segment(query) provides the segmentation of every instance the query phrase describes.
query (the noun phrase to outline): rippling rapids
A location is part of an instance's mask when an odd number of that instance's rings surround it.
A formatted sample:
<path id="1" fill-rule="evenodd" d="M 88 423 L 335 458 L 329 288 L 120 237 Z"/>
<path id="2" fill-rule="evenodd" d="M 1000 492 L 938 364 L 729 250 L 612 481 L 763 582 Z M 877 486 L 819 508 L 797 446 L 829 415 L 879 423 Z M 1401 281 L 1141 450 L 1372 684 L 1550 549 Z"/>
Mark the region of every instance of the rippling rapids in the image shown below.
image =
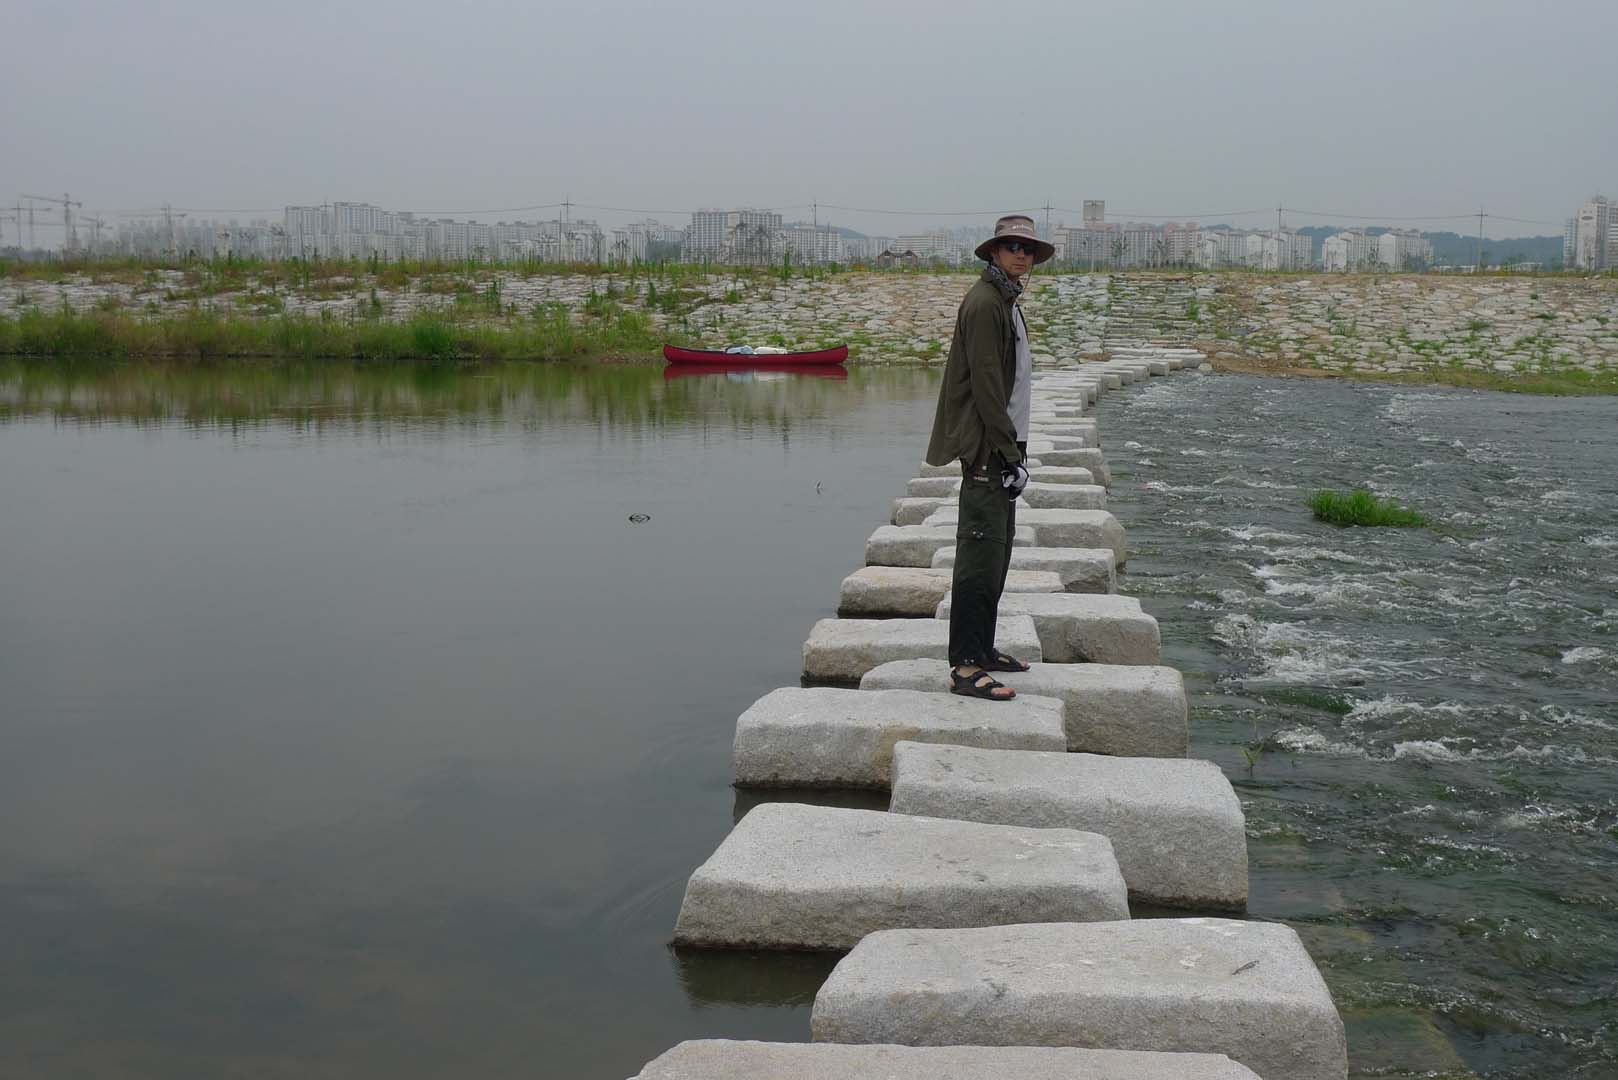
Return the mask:
<path id="1" fill-rule="evenodd" d="M 1184 670 L 1192 697 L 1193 754 L 1218 760 L 1236 781 L 1248 818 L 1254 916 L 1286 919 L 1303 933 L 1345 1015 L 1356 1076 L 1618 1077 L 1618 513 L 1618 402 L 1233 376 L 1169 378 L 1108 399 L 1102 410 L 1115 512 L 1131 531 L 1127 587 L 1161 620 L 1166 662 Z M 1314 521 L 1304 503 L 1314 489 L 1363 486 L 1423 511 L 1432 529 L 1345 529 Z"/>

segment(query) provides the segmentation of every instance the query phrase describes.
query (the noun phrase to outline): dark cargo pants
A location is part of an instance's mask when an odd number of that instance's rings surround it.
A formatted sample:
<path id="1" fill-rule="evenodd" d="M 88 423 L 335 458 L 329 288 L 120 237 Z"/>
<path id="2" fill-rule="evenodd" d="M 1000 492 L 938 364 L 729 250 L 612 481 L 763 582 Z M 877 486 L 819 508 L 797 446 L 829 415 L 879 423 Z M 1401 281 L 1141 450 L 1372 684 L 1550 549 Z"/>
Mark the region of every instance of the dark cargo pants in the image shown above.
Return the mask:
<path id="1" fill-rule="evenodd" d="M 959 503 L 959 515 L 950 612 L 949 661 L 952 667 L 982 665 L 994 655 L 997 611 L 1010 564 L 1015 522 L 1015 499 L 1001 484 L 998 455 L 991 455 L 988 463 L 975 467 L 963 463 L 963 477 Z"/>

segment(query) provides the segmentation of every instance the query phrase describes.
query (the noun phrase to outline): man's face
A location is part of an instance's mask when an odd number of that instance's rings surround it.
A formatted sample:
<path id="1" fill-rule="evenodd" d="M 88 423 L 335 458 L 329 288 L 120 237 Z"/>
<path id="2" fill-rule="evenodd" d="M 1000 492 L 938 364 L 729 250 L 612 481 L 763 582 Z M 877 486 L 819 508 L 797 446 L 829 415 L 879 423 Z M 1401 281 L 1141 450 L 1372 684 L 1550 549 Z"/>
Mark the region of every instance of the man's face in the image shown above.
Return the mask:
<path id="1" fill-rule="evenodd" d="M 993 251 L 994 261 L 1009 277 L 1020 278 L 1029 272 L 1034 262 L 1032 247 L 1024 242 L 1014 241 L 1000 241 Z M 1014 252 L 1011 248 L 1014 244 L 1019 250 Z"/>

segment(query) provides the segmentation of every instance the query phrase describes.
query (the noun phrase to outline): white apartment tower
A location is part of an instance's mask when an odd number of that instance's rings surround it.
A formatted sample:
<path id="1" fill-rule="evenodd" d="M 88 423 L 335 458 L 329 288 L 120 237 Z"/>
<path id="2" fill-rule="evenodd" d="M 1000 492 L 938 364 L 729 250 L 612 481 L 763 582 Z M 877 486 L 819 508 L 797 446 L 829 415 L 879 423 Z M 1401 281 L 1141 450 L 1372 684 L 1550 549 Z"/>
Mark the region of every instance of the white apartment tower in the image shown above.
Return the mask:
<path id="1" fill-rule="evenodd" d="M 1618 220 L 1618 204 L 1598 194 L 1583 205 L 1572 222 L 1573 246 L 1571 265 L 1579 269 L 1592 270 L 1608 269 L 1615 265 L 1613 241 Z"/>
<path id="2" fill-rule="evenodd" d="M 693 212 L 684 240 L 684 250 L 686 257 L 696 259 L 717 259 L 724 253 L 727 211 L 717 209 L 704 209 Z"/>
<path id="3" fill-rule="evenodd" d="M 1376 239 L 1368 236 L 1362 230 L 1352 229 L 1335 234 L 1324 241 L 1322 253 L 1323 268 L 1328 272 L 1355 272 L 1363 269 L 1379 256 Z"/>
<path id="4" fill-rule="evenodd" d="M 1433 250 L 1430 242 L 1417 230 L 1392 230 L 1377 237 L 1377 261 L 1383 269 L 1402 270 L 1430 264 L 1433 258 Z"/>

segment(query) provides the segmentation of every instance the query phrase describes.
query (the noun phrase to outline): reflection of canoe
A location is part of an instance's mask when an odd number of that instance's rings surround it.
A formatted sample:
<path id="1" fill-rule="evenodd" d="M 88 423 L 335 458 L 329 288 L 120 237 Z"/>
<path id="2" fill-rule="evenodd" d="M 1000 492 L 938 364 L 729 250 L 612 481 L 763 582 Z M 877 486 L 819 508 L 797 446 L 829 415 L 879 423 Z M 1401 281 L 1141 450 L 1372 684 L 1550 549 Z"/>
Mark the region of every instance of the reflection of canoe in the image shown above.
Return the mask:
<path id="1" fill-rule="evenodd" d="M 671 380 L 686 377 L 709 375 L 725 375 L 759 373 L 788 374 L 835 380 L 845 380 L 849 377 L 846 368 L 836 364 L 802 365 L 772 363 L 775 357 L 740 357 L 746 363 L 697 363 L 691 362 L 671 363 L 663 369 L 665 380 Z"/>
<path id="2" fill-rule="evenodd" d="M 698 350 L 681 348 L 666 344 L 663 348 L 664 359 L 675 364 L 699 363 L 704 364 L 722 363 L 764 366 L 789 367 L 828 365 L 840 364 L 848 358 L 848 347 L 844 346 L 815 351 L 757 355 L 733 354 L 718 350 Z"/>

